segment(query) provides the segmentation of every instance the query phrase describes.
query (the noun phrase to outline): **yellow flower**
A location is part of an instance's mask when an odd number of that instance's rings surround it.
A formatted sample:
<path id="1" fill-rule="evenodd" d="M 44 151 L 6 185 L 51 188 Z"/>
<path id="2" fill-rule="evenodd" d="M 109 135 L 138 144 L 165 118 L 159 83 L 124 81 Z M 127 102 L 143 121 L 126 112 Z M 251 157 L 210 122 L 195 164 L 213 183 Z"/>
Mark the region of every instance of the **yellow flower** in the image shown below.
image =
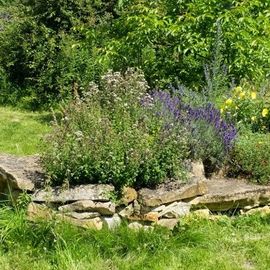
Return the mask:
<path id="1" fill-rule="evenodd" d="M 265 117 L 268 115 L 269 111 L 267 108 L 264 108 L 262 112 L 262 116 Z"/>
<path id="2" fill-rule="evenodd" d="M 254 92 L 251 92 L 251 99 L 256 99 L 257 95 L 256 92 L 252 91 Z"/>
<path id="3" fill-rule="evenodd" d="M 247 92 L 243 91 L 239 93 L 239 97 L 242 98 L 245 96 L 246 93 Z"/>
<path id="4" fill-rule="evenodd" d="M 251 119 L 252 121 L 256 121 L 256 116 L 252 116 Z"/>
<path id="5" fill-rule="evenodd" d="M 236 94 L 242 92 L 242 87 L 240 86 L 237 87 L 236 88 L 235 86 L 234 91 Z"/>
<path id="6" fill-rule="evenodd" d="M 226 100 L 225 103 L 227 105 L 231 105 L 233 102 L 231 98 L 230 98 Z"/>

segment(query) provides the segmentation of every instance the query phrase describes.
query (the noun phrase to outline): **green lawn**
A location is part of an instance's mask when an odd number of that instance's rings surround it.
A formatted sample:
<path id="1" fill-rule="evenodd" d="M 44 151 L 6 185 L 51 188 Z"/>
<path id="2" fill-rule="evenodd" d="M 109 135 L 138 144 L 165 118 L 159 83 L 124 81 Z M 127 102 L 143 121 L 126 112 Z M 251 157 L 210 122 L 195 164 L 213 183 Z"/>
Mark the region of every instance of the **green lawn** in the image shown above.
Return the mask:
<path id="1" fill-rule="evenodd" d="M 210 270 L 235 269 L 270 269 L 270 217 L 262 218 L 258 216 L 249 217 L 225 218 L 220 221 L 211 221 L 193 218 L 183 220 L 181 225 L 172 233 L 157 227 L 153 232 L 133 231 L 124 226 L 111 233 L 107 230 L 97 231 L 79 229 L 63 224 L 46 223 L 32 224 L 26 221 L 22 213 L 16 213 L 4 207 L 0 211 L 0 263 L 1 269 L 32 270 L 58 269 L 91 270 L 132 269 L 136 270 L 159 269 Z"/>
<path id="2" fill-rule="evenodd" d="M 50 114 L 46 113 L 36 113 L 16 110 L 12 108 L 6 107 L 0 107 L 0 153 L 8 153 L 18 155 L 29 155 L 38 153 L 41 140 L 42 136 L 50 130 L 49 125 L 50 118 Z"/>

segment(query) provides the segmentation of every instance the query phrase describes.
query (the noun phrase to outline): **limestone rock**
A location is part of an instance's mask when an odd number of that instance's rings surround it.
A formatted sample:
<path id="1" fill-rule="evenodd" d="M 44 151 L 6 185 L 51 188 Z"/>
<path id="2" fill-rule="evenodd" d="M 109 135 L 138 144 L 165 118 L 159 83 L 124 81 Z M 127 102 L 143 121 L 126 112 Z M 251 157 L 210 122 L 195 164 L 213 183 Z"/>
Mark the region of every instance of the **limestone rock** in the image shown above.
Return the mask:
<path id="1" fill-rule="evenodd" d="M 200 209 L 193 211 L 191 214 L 201 218 L 209 218 L 210 214 L 210 213 L 209 209 Z"/>
<path id="2" fill-rule="evenodd" d="M 138 195 L 135 189 L 130 187 L 124 187 L 123 189 L 121 202 L 126 205 L 127 205 L 132 202 L 136 200 L 138 196 Z"/>
<path id="3" fill-rule="evenodd" d="M 201 160 L 197 161 L 192 161 L 190 164 L 189 172 L 189 176 L 192 178 L 193 177 L 201 179 L 204 179 L 205 177 L 204 165 L 203 164 Z"/>
<path id="4" fill-rule="evenodd" d="M 134 214 L 135 215 L 139 216 L 141 213 L 141 206 L 137 200 L 136 200 L 133 202 Z"/>
<path id="5" fill-rule="evenodd" d="M 134 208 L 132 204 L 131 204 L 127 206 L 123 209 L 119 211 L 119 215 L 123 218 L 128 218 L 132 216 L 133 214 L 134 216 Z"/>
<path id="6" fill-rule="evenodd" d="M 121 224 L 121 219 L 118 214 L 115 214 L 111 217 L 104 217 L 103 220 L 108 229 L 112 230 L 120 226 Z"/>
<path id="7" fill-rule="evenodd" d="M 160 219 L 157 223 L 157 225 L 164 227 L 165 227 L 171 230 L 175 228 L 174 227 L 178 224 L 179 220 L 177 219 Z"/>
<path id="8" fill-rule="evenodd" d="M 91 219 L 101 216 L 100 213 L 96 212 L 84 212 L 80 213 L 76 212 L 66 212 L 65 215 L 76 219 Z"/>
<path id="9" fill-rule="evenodd" d="M 189 214 L 190 210 L 190 206 L 191 207 L 189 203 L 181 202 L 175 202 L 167 206 L 161 211 L 158 214 L 159 219 L 160 217 L 172 219 L 178 218 L 185 215 Z M 154 211 L 156 210 L 151 210 Z"/>
<path id="10" fill-rule="evenodd" d="M 32 196 L 32 201 L 37 202 L 44 202 L 59 203 L 79 201 L 84 200 L 101 201 L 105 201 L 105 202 L 110 200 L 110 193 L 114 191 L 114 187 L 110 185 L 100 184 L 90 184 L 86 185 L 81 185 L 69 188 L 70 189 L 64 189 L 60 187 L 55 187 L 48 190 L 42 189 L 35 192 Z"/>
<path id="11" fill-rule="evenodd" d="M 96 202 L 89 200 L 81 200 L 79 201 L 73 202 L 73 203 L 62 206 L 57 209 L 62 212 L 97 212 L 101 214 L 102 215 L 113 215 L 115 212 L 115 204 L 111 202 Z"/>
<path id="12" fill-rule="evenodd" d="M 156 207 L 161 205 L 166 204 L 185 199 L 194 197 L 205 194 L 207 192 L 207 188 L 206 181 L 200 180 L 195 180 L 188 183 L 183 183 L 177 182 L 169 183 L 166 185 L 162 185 L 154 189 L 150 189 L 144 188 L 139 191 L 139 200 L 144 207 Z"/>
<path id="13" fill-rule="evenodd" d="M 34 221 L 46 220 L 46 221 L 54 219 L 58 219 L 62 221 L 67 222 L 76 226 L 82 227 L 85 228 L 97 229 L 98 230 L 102 229 L 103 223 L 100 217 L 98 217 L 90 219 L 79 219 L 67 216 L 65 214 L 59 213 L 56 212 L 44 205 L 35 203 L 31 202 L 33 203 L 30 203 L 27 210 L 27 214 L 28 220 L 32 221 L 36 222 Z"/>
<path id="14" fill-rule="evenodd" d="M 159 214 L 156 212 L 150 212 L 146 214 L 145 214 L 142 219 L 142 220 L 146 221 L 157 222 L 159 217 Z"/>
<path id="15" fill-rule="evenodd" d="M 270 203 L 270 186 L 265 186 L 248 183 L 243 180 L 231 179 L 212 179 L 207 182 L 208 193 L 204 195 L 191 200 L 186 200 L 192 205 L 192 209 L 207 208 L 211 211 L 226 211 L 232 209 L 239 209 L 243 208 L 247 206 L 264 205 Z"/>
<path id="16" fill-rule="evenodd" d="M 129 228 L 136 231 L 143 230 L 147 231 L 149 230 L 153 230 L 154 228 L 153 226 L 145 225 L 144 225 L 139 222 L 131 222 L 130 224 L 129 222 L 128 228 Z"/>
<path id="17" fill-rule="evenodd" d="M 253 209 L 251 209 L 243 213 L 244 215 L 248 215 L 259 214 L 263 216 L 268 215 L 270 214 L 270 208 L 267 204 L 267 206 L 255 208 Z"/>
<path id="18" fill-rule="evenodd" d="M 130 224 L 129 222 L 128 228 L 135 230 L 139 230 L 143 228 L 143 225 L 141 223 L 137 222 L 131 222 Z"/>
<path id="19" fill-rule="evenodd" d="M 62 214 L 58 214 L 55 216 L 65 222 L 67 222 L 75 226 L 81 227 L 83 228 L 90 229 L 101 230 L 103 226 L 103 222 L 101 218 L 99 217 L 98 217 L 91 219 L 78 219 L 66 216 Z"/>
<path id="20" fill-rule="evenodd" d="M 10 188 L 11 190 L 15 189 L 17 190 L 34 191 L 35 186 L 39 186 L 43 184 L 45 178 L 43 173 L 39 165 L 39 160 L 38 156 L 18 157 L 10 155 L 6 155 L 0 154 L 0 193 L 7 192 Z"/>
<path id="21" fill-rule="evenodd" d="M 28 220 L 32 221 L 43 220 L 51 220 L 54 216 L 55 215 L 54 211 L 46 206 L 41 204 L 37 204 L 32 202 L 32 203 L 29 204 L 27 210 L 27 216 Z"/>

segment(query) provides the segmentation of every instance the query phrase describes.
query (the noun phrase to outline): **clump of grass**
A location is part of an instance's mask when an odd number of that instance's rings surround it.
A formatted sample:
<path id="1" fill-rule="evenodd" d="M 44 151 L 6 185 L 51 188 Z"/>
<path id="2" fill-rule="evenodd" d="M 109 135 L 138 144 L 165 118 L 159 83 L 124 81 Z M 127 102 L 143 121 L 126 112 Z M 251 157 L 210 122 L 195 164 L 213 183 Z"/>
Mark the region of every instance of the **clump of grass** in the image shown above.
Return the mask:
<path id="1" fill-rule="evenodd" d="M 42 222 L 34 224 L 27 221 L 23 211 L 14 212 L 11 208 L 3 207 L 0 211 L 0 264 L 3 269 L 49 269 L 136 269 L 239 269 L 246 269 L 247 265 L 253 269 L 269 269 L 270 259 L 268 255 L 269 247 L 269 238 L 270 216 L 262 217 L 258 216 L 246 217 L 225 218 L 215 222 L 207 220 L 193 218 L 183 219 L 179 227 L 172 232 L 159 228 L 152 231 L 132 231 L 124 225 L 114 231 L 104 230 L 100 231 L 84 230 L 65 224 L 54 222 Z"/>
<path id="2" fill-rule="evenodd" d="M 18 155 L 29 155 L 38 153 L 41 142 L 41 138 L 50 130 L 49 123 L 49 113 L 38 113 L 23 111 L 8 107 L 0 107 L 0 153 L 6 153 Z"/>

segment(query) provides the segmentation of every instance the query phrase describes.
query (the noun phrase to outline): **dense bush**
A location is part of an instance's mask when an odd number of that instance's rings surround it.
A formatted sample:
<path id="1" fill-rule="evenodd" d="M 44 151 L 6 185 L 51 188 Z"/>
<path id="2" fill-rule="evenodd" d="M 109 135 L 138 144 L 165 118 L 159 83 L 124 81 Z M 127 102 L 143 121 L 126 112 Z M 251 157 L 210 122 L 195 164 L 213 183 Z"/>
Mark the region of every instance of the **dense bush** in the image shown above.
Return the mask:
<path id="1" fill-rule="evenodd" d="M 23 11 L 18 18 L 14 18 L 13 23 L 9 24 L 0 35 L 0 51 L 1 67 L 12 84 L 13 88 L 1 89 L 2 94 L 6 93 L 4 103 L 11 102 L 15 100 L 28 104 L 32 107 L 39 107 L 71 98 L 75 87 L 83 90 L 86 84 L 100 76 L 107 67 L 103 64 L 99 64 L 98 59 L 94 58 L 96 48 L 93 41 L 84 43 L 84 39 L 83 28 L 89 28 L 102 27 L 102 17 L 108 16 L 104 14 L 96 14 L 96 9 L 103 4 L 98 5 L 92 4 L 88 1 L 77 1 L 65 0 L 56 2 L 48 0 L 46 1 L 25 1 L 20 7 Z"/>
<path id="2" fill-rule="evenodd" d="M 227 78 L 223 83 L 227 84 L 233 77 L 237 84 L 243 77 L 256 81 L 260 81 L 269 75 L 270 40 L 269 35 L 269 1 L 258 0 L 254 1 L 227 0 L 222 2 L 215 0 L 208 1 L 198 0 L 163 0 L 101 1 L 61 0 L 56 2 L 51 0 L 41 1 L 28 0 L 16 2 L 18 16 L 14 16 L 10 25 L 0 32 L 0 64 L 12 86 L 5 91 L 0 90 L 7 100 L 12 96 L 40 107 L 43 103 L 71 98 L 73 85 L 77 85 L 81 92 L 91 80 L 98 81 L 108 68 L 115 70 L 126 70 L 127 66 L 139 67 L 145 72 L 148 83 L 152 86 L 163 86 L 169 83 L 183 83 L 199 91 L 206 87 L 222 92 L 223 88 L 218 84 L 211 85 L 204 80 L 204 73 L 213 78 L 221 80 L 227 74 Z M 226 73 L 221 72 L 226 65 Z"/>
<path id="3" fill-rule="evenodd" d="M 137 187 L 146 186 L 153 186 L 169 178 L 185 180 L 185 159 L 201 159 L 207 164 L 207 168 L 212 171 L 223 162 L 232 146 L 236 133 L 235 128 L 221 119 L 219 111 L 211 105 L 195 108 L 185 104 L 180 100 L 181 96 L 173 95 L 164 91 L 156 91 L 152 94 L 147 93 L 148 86 L 142 74 L 128 69 L 124 75 L 110 72 L 103 76 L 100 85 L 90 84 L 88 91 L 84 93 L 82 98 L 78 97 L 63 110 L 64 115 L 60 122 L 55 121 L 54 132 L 46 139 L 46 147 L 43 157 L 43 164 L 47 172 L 52 184 L 61 184 L 66 181 L 72 184 L 79 183 L 110 183 L 118 187 L 126 185 L 132 185 Z"/>
<path id="4" fill-rule="evenodd" d="M 183 91 L 180 87 L 179 89 L 173 89 L 173 95 L 165 91 L 154 92 L 153 97 L 154 100 L 160 102 L 160 112 L 163 118 L 168 118 L 168 116 L 179 124 L 185 127 L 189 135 L 189 139 L 190 159 L 202 160 L 205 166 L 206 172 L 210 174 L 220 167 L 228 157 L 229 152 L 233 146 L 237 131 L 234 125 L 230 124 L 223 120 L 219 111 L 210 103 L 203 104 L 202 100 L 199 100 L 199 104 L 193 106 L 186 102 Z M 190 96 L 187 100 L 191 100 Z M 195 98 L 193 97 L 193 103 Z"/>
<path id="5" fill-rule="evenodd" d="M 66 181 L 72 184 L 81 183 L 110 183 L 118 187 L 125 185 L 142 186 L 153 186 L 168 178 L 184 179 L 184 172 L 183 161 L 188 155 L 187 138 L 185 129 L 179 126 L 167 128 L 162 118 L 156 114 L 152 107 L 147 109 L 141 105 L 141 99 L 146 93 L 148 86 L 143 76 L 139 73 L 128 70 L 123 77 L 120 73 L 109 73 L 102 78 L 100 87 L 94 84 L 90 85 L 89 89 L 82 99 L 78 98 L 64 109 L 64 115 L 60 122 L 55 122 L 54 132 L 49 137 L 46 143 L 46 148 L 43 159 L 43 163 L 50 178 L 52 184 L 61 184 Z"/>
<path id="6" fill-rule="evenodd" d="M 268 56 L 270 52 L 269 33 L 269 2 L 261 0 L 236 1 L 232 0 L 223 1 L 215 0 L 208 1 L 200 0 L 183 1 L 179 0 L 143 1 L 133 0 L 125 2 L 118 19 L 113 21 L 111 37 L 104 49 L 104 57 L 117 69 L 132 65 L 142 68 L 152 85 L 178 81 L 194 88 L 201 88 L 204 83 L 204 73 L 203 66 L 210 63 L 215 52 L 217 35 L 221 36 L 223 45 L 220 52 L 224 57 L 222 63 L 227 65 L 229 77 L 233 77 L 238 81 L 244 77 L 254 80 L 260 80 L 269 74 L 269 65 Z M 219 27 L 222 34 L 218 33 Z"/>
<path id="7" fill-rule="evenodd" d="M 268 99 L 265 92 L 263 93 L 247 85 L 244 85 L 243 88 L 239 86 L 234 88 L 230 96 L 225 100 L 221 106 L 221 111 L 224 116 L 231 119 L 236 124 L 240 127 L 248 127 L 254 132 L 269 132 L 270 130 L 269 97 Z"/>
<path id="8" fill-rule="evenodd" d="M 256 182 L 265 184 L 270 182 L 270 133 L 265 134 L 253 133 L 246 133 L 238 138 L 233 152 L 232 154 L 230 170 L 229 174 L 235 176 L 235 175 L 240 176 L 246 177 Z"/>

